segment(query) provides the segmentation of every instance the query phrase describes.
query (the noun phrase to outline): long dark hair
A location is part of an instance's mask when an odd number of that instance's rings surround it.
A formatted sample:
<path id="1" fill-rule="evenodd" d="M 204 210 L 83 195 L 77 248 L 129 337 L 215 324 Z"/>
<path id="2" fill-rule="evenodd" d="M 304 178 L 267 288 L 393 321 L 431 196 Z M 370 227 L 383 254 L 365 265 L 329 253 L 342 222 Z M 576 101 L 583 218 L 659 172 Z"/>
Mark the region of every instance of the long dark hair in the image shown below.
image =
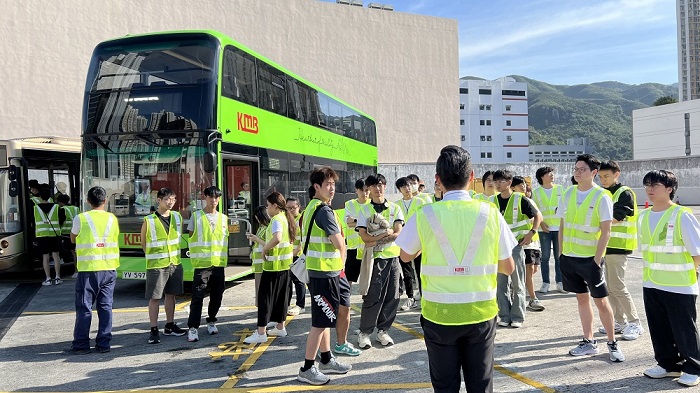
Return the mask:
<path id="1" fill-rule="evenodd" d="M 286 210 L 286 201 L 284 197 L 281 193 L 277 192 L 272 192 L 266 199 L 268 203 L 275 205 L 281 210 L 284 211 L 288 222 L 288 227 L 290 242 L 294 241 L 296 237 L 296 226 L 294 217 L 292 216 L 290 212 Z"/>
<path id="2" fill-rule="evenodd" d="M 258 228 L 262 226 L 269 226 L 270 222 L 270 219 L 267 213 L 266 208 L 265 206 L 259 206 L 255 208 L 253 212 L 253 216 L 256 222 L 257 222 Z"/>

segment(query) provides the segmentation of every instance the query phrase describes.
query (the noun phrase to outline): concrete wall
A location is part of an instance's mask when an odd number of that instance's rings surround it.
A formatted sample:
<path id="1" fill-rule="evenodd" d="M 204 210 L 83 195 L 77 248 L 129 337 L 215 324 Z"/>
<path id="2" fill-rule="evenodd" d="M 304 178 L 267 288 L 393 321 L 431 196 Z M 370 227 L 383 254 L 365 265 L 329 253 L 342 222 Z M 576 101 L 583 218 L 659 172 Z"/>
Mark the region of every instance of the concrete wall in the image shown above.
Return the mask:
<path id="1" fill-rule="evenodd" d="M 700 205 L 700 156 L 694 157 L 636 161 L 620 161 L 621 173 L 620 182 L 629 186 L 636 192 L 638 205 L 644 205 L 646 200 L 645 193 L 642 183 L 643 178 L 649 171 L 663 169 L 672 171 L 679 180 L 679 188 L 676 194 L 681 204 L 688 205 Z M 520 176 L 531 176 L 534 188 L 537 184 L 535 177 L 536 170 L 543 166 L 552 166 L 555 170 L 555 182 L 565 185 L 570 185 L 574 163 L 516 163 L 504 165 L 486 165 L 474 164 L 475 177 L 479 178 L 487 170 L 507 169 Z M 428 186 L 428 190 L 432 191 L 435 172 L 435 163 L 416 163 L 412 164 L 379 164 L 379 172 L 386 176 L 388 184 L 387 191 L 390 200 L 398 200 L 400 196 L 394 185 L 397 178 L 413 173 L 418 175 Z"/>
<path id="2" fill-rule="evenodd" d="M 53 1 L 28 0 L 24 1 L 3 1 L 0 5 L 0 62 L 2 89 L 0 93 L 0 139 L 42 135 L 79 136 L 85 76 L 92 50 L 99 41 L 129 34 L 169 30 L 194 29 L 213 29 L 221 31 L 374 117 L 378 128 L 379 160 L 385 162 L 430 161 L 444 144 L 459 144 L 459 98 L 455 81 L 459 79 L 457 20 L 430 17 L 341 5 L 313 0 L 209 0 L 205 1 L 173 0 L 166 2 L 151 0 L 98 1 L 90 0 Z"/>

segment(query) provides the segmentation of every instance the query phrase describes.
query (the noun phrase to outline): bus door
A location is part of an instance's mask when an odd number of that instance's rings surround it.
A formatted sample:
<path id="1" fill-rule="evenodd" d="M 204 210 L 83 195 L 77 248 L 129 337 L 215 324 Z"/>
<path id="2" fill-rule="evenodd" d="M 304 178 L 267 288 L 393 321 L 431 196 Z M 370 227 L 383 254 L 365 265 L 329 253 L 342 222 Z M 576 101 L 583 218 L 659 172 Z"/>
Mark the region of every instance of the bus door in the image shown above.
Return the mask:
<path id="1" fill-rule="evenodd" d="M 236 262 L 250 262 L 249 258 L 252 247 L 246 236 L 246 232 L 253 232 L 253 209 L 260 204 L 259 187 L 258 183 L 259 163 L 257 158 L 251 157 L 244 157 L 223 155 L 223 184 L 222 191 L 223 211 L 227 213 L 229 228 L 229 257 Z"/>

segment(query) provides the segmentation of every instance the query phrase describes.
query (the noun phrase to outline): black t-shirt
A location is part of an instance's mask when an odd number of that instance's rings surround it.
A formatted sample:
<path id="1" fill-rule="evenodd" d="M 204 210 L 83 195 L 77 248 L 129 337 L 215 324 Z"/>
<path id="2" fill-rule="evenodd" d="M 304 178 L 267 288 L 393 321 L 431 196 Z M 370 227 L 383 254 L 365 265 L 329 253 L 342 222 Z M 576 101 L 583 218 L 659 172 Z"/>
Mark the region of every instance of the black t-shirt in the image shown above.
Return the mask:
<path id="1" fill-rule="evenodd" d="M 158 211 L 154 211 L 155 215 L 160 219 L 165 229 L 167 235 L 169 233 L 170 221 L 170 220 L 172 216 L 170 215 L 167 217 L 162 216 Z"/>
<path id="2" fill-rule="evenodd" d="M 529 218 L 534 218 L 538 211 L 529 199 L 523 195 L 520 200 L 520 209 L 521 213 L 525 215 Z M 508 204 L 509 198 L 502 198 L 500 194 L 497 197 L 500 213 L 504 214 Z M 511 194 L 511 199 L 514 194 Z"/>

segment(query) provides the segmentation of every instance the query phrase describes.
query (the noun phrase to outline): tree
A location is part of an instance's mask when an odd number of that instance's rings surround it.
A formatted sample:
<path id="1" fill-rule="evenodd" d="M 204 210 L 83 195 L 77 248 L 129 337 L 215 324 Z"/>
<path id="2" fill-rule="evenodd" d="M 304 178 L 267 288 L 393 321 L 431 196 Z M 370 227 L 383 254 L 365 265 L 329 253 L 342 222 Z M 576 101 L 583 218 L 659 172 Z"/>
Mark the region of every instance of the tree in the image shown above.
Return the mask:
<path id="1" fill-rule="evenodd" d="M 679 100 L 674 97 L 670 96 L 663 96 L 654 101 L 653 106 L 659 106 L 673 103 L 677 103 L 678 101 Z"/>

